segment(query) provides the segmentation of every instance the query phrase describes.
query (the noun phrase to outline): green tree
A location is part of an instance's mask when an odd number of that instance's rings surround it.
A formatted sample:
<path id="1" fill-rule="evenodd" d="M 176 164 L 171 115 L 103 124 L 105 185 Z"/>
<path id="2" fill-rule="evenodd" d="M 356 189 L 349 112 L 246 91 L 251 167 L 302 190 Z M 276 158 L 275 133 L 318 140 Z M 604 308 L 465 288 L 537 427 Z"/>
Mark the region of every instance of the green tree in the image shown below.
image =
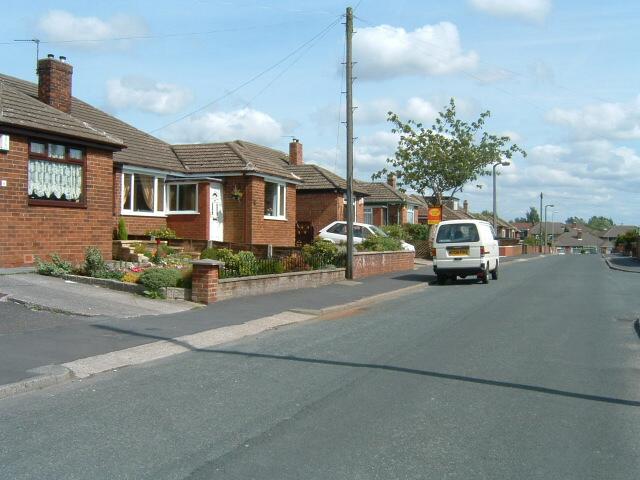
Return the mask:
<path id="1" fill-rule="evenodd" d="M 596 230 L 605 231 L 613 227 L 614 223 L 612 219 L 607 217 L 599 216 L 592 216 L 587 223 L 588 226 Z"/>
<path id="2" fill-rule="evenodd" d="M 539 222 L 540 218 L 537 209 L 534 207 L 530 207 L 529 211 L 526 213 L 525 217 L 519 217 L 514 220 L 514 222 L 521 223 L 529 223 L 534 224 Z"/>
<path id="3" fill-rule="evenodd" d="M 586 224 L 587 222 L 583 219 L 581 217 L 577 217 L 573 216 L 566 219 L 565 223 L 570 225 L 571 224 L 575 223 L 578 224 Z"/>
<path id="4" fill-rule="evenodd" d="M 526 152 L 516 144 L 512 144 L 509 136 L 496 136 L 485 131 L 485 121 L 490 115 L 489 111 L 482 112 L 476 121 L 469 123 L 457 118 L 455 102 L 453 98 L 438 116 L 431 128 L 426 128 L 420 123 L 411 120 L 403 121 L 396 113 L 388 112 L 388 121 L 393 124 L 392 132 L 401 134 L 394 158 L 387 160 L 387 167 L 374 174 L 373 178 L 378 179 L 389 174 L 395 174 L 401 187 L 407 187 L 423 195 L 433 195 L 441 205 L 444 194 L 453 195 L 460 190 L 469 182 L 489 173 L 488 167 L 499 161 L 512 158 L 514 154 L 519 153 L 526 157 Z"/>

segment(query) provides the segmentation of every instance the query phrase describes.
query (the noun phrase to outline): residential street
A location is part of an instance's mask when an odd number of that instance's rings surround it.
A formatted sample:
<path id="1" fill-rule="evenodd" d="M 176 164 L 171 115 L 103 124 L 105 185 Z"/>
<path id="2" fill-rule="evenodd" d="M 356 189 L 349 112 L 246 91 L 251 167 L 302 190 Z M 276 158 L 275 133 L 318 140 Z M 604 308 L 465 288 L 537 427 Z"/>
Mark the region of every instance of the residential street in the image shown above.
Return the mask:
<path id="1" fill-rule="evenodd" d="M 366 308 L 268 332 L 214 349 L 201 350 L 0 401 L 0 479 L 47 478 L 84 479 L 394 479 L 443 478 L 636 479 L 640 470 L 640 342 L 632 323 L 640 314 L 640 275 L 609 269 L 599 255 L 565 255 L 503 265 L 499 280 L 483 285 L 475 281 L 461 281 Z"/>

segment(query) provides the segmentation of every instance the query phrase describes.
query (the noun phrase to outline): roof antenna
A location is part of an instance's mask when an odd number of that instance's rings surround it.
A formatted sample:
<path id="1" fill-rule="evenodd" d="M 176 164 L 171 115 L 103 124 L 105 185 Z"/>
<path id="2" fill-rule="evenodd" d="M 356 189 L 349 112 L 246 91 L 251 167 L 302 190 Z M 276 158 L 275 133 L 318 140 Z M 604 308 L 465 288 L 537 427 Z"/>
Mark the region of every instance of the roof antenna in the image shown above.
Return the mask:
<path id="1" fill-rule="evenodd" d="M 35 43 L 36 47 L 36 68 L 39 58 L 39 49 L 40 39 L 35 38 L 33 39 L 17 39 L 13 41 L 18 42 L 31 42 Z M 37 67 L 36 69 L 36 74 L 37 72 Z"/>

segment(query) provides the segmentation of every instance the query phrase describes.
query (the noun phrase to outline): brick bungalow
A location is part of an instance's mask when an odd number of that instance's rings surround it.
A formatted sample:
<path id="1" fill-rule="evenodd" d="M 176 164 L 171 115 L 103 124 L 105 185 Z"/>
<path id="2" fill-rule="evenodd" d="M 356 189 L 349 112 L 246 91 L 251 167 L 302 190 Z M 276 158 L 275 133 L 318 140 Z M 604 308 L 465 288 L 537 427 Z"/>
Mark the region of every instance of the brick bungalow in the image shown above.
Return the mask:
<path id="1" fill-rule="evenodd" d="M 387 183 L 381 182 L 353 182 L 370 195 L 364 199 L 364 223 L 372 224 L 378 226 L 393 224 L 418 223 L 418 210 L 425 203 L 412 196 L 405 193 L 398 189 L 395 176 L 389 176 Z"/>
<path id="2" fill-rule="evenodd" d="M 120 217 L 124 218 L 130 234 L 143 236 L 146 231 L 167 226 L 183 238 L 250 244 L 271 244 L 277 246 L 295 245 L 296 187 L 302 181 L 287 169 L 285 153 L 243 141 L 198 145 L 172 145 L 139 130 L 72 96 L 72 67 L 63 56 L 56 59 L 51 55 L 38 61 L 38 84 L 0 74 L 0 134 L 8 149 L 0 151 L 0 196 L 3 208 L 0 214 L 1 235 L 0 268 L 34 263 L 34 256 L 46 256 L 54 252 L 74 261 L 80 261 L 87 245 L 97 245 L 109 259 L 113 234 Z"/>
<path id="3" fill-rule="evenodd" d="M 311 164 L 304 164 L 302 143 L 295 139 L 290 144 L 290 148 L 288 160 L 288 170 L 301 179 L 303 183 L 297 185 L 296 194 L 297 213 L 296 214 L 299 243 L 306 243 L 312 240 L 322 228 L 337 220 L 346 220 L 346 191 L 347 187 L 346 180 L 324 168 Z M 366 191 L 354 183 L 353 191 L 355 198 L 355 221 L 364 222 L 364 199 L 367 195 Z"/>

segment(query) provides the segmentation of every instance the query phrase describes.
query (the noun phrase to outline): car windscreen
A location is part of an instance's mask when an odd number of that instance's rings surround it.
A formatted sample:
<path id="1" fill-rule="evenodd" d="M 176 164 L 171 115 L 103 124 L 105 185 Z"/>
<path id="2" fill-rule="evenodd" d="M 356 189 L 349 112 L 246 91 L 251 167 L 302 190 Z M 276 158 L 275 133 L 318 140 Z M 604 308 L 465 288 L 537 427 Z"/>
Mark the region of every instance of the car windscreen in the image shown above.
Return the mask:
<path id="1" fill-rule="evenodd" d="M 386 237 L 388 235 L 383 230 L 378 227 L 373 225 L 369 225 L 368 228 L 374 233 L 378 236 Z"/>
<path id="2" fill-rule="evenodd" d="M 438 230 L 436 241 L 436 243 L 447 243 L 470 242 L 475 242 L 479 241 L 479 234 L 476 225 L 472 223 L 460 223 L 458 224 L 453 224 L 441 225 Z"/>

